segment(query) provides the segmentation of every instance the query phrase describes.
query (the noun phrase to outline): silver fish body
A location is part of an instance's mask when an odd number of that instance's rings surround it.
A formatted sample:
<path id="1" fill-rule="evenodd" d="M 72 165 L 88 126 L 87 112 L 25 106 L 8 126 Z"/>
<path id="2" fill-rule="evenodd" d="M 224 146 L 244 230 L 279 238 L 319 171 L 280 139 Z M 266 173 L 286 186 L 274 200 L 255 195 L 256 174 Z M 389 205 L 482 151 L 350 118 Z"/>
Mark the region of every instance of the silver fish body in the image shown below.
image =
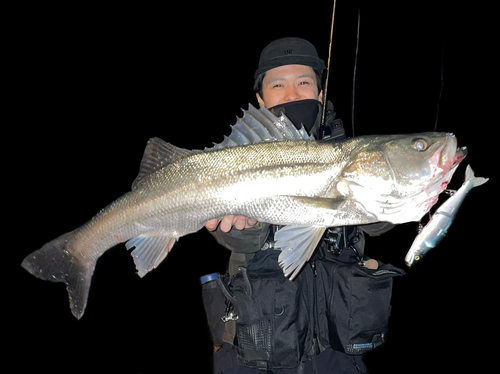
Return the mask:
<path id="1" fill-rule="evenodd" d="M 488 181 L 488 178 L 475 177 L 469 164 L 466 169 L 465 181 L 458 191 L 457 191 L 437 209 L 427 224 L 417 236 L 412 245 L 405 258 L 405 263 L 410 267 L 425 256 L 430 250 L 438 245 L 444 237 L 456 217 L 457 213 L 465 198 L 472 188 L 479 186 Z"/>
<path id="2" fill-rule="evenodd" d="M 251 107 L 233 128 L 231 135 L 222 143 L 204 151 L 190 151 L 178 148 L 157 138 L 151 139 L 145 151 L 140 171 L 131 191 L 110 204 L 84 225 L 51 241 L 25 258 L 21 265 L 38 278 L 66 283 L 72 312 L 78 319 L 83 315 L 94 269 L 98 258 L 114 245 L 124 242 L 127 248 L 131 249 L 138 272 L 141 277 L 160 264 L 180 237 L 198 231 L 207 220 L 231 214 L 247 216 L 263 222 L 287 226 L 277 233 L 276 247 L 281 248 L 280 263 L 286 275 L 293 278 L 309 258 L 326 227 L 365 224 L 381 221 L 400 223 L 419 220 L 433 205 L 450 180 L 458 164 L 465 156 L 465 149 L 457 149 L 457 140 L 452 134 L 434 133 L 361 137 L 333 143 L 313 141 L 302 129 L 298 131 L 285 117 L 277 118 L 264 108 L 258 110 Z"/>

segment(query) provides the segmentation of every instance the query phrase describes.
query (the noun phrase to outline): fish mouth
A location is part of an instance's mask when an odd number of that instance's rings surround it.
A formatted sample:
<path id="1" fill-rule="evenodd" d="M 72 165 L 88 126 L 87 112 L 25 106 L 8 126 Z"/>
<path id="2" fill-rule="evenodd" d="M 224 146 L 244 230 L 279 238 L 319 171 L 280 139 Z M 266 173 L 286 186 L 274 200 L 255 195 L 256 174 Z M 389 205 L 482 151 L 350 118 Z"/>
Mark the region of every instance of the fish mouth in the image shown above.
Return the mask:
<path id="1" fill-rule="evenodd" d="M 442 146 L 437 150 L 431 158 L 431 164 L 433 164 L 443 172 L 446 173 L 454 168 L 466 157 L 467 153 L 467 147 L 458 147 L 457 144 L 458 143 L 457 139 L 453 133 L 447 133 L 446 136 L 446 140 Z"/>
<path id="2" fill-rule="evenodd" d="M 446 141 L 435 152 L 429 161 L 432 169 L 434 182 L 429 185 L 427 192 L 429 199 L 426 203 L 429 210 L 438 200 L 438 195 L 446 189 L 459 163 L 467 156 L 467 147 L 458 147 L 457 145 L 458 141 L 454 134 L 448 133 L 446 136 Z"/>

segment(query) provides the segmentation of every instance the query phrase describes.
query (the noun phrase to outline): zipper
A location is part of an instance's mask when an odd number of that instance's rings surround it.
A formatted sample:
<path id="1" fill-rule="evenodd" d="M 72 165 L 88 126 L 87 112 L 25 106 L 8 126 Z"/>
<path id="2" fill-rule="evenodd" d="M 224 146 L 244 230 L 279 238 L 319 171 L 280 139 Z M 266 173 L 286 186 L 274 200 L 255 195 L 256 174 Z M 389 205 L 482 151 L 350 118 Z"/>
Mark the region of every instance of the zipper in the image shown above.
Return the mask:
<path id="1" fill-rule="evenodd" d="M 311 268 L 313 277 L 312 282 L 312 309 L 313 331 L 313 335 L 311 353 L 314 355 L 318 355 L 320 352 L 320 347 L 319 340 L 317 335 L 319 330 L 318 321 L 316 317 L 317 315 L 317 301 L 316 303 L 317 295 L 316 285 L 317 271 L 316 266 L 314 260 L 309 263 Z"/>
<path id="2" fill-rule="evenodd" d="M 317 273 L 316 266 L 314 262 L 310 262 L 310 264 L 313 274 L 314 278 L 318 277 L 317 276 Z M 315 286 L 314 288 L 315 283 L 314 281 L 313 286 L 315 291 Z"/>

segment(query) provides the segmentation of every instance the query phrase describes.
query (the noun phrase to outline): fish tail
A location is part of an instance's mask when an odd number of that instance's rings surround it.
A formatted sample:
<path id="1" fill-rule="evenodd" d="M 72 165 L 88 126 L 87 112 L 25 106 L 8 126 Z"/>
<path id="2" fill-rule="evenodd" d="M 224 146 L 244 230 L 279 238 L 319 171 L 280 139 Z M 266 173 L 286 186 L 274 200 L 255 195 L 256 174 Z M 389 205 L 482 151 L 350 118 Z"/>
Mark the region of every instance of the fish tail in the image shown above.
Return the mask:
<path id="1" fill-rule="evenodd" d="M 474 176 L 474 173 L 470 165 L 467 165 L 465 179 L 465 181 L 469 181 L 472 183 L 472 187 L 476 187 L 481 185 L 485 183 L 489 180 L 489 178 L 477 177 Z"/>
<path id="2" fill-rule="evenodd" d="M 28 255 L 23 261 L 21 266 L 33 275 L 41 279 L 56 282 L 61 282 L 66 284 L 71 310 L 74 316 L 78 319 L 82 317 L 86 306 L 91 280 L 95 268 L 96 260 L 89 259 L 80 260 L 72 254 L 76 241 L 76 230 L 67 233 L 47 243 L 40 249 Z"/>

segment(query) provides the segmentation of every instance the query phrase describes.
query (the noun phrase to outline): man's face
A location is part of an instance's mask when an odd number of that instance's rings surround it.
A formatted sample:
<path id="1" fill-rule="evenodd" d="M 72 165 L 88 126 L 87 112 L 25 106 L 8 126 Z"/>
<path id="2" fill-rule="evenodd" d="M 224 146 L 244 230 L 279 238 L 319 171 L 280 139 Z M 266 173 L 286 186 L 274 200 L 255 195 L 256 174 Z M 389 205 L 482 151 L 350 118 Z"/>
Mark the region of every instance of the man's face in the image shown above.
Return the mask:
<path id="1" fill-rule="evenodd" d="M 268 108 L 281 104 L 294 101 L 309 99 L 315 99 L 321 101 L 323 92 L 318 92 L 316 79 L 316 75 L 311 67 L 302 65 L 285 65 L 267 71 L 263 80 L 262 87 L 263 98 L 257 92 L 257 98 L 259 105 Z"/>

